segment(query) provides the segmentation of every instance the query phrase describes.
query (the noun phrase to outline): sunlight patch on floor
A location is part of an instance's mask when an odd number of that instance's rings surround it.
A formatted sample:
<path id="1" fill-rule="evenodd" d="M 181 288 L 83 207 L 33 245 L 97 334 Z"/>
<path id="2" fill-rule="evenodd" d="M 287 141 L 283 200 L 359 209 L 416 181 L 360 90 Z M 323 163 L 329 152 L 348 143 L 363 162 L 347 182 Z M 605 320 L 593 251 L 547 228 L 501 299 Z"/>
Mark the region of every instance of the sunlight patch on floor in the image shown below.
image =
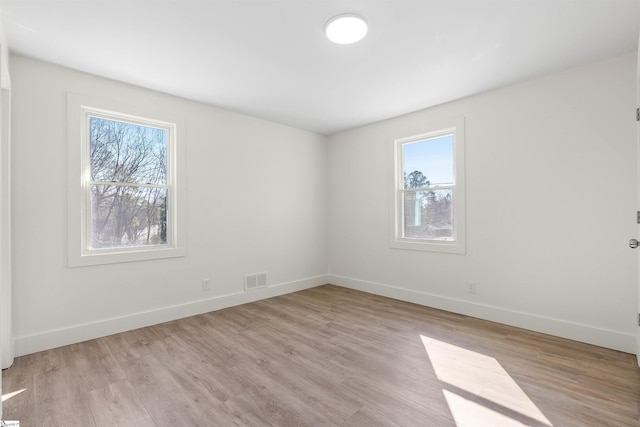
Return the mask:
<path id="1" fill-rule="evenodd" d="M 455 421 L 458 426 L 509 426 L 536 425 L 553 427 L 550 422 L 495 358 L 421 335 L 422 341 L 438 379 L 444 383 L 443 392 Z"/>
<path id="2" fill-rule="evenodd" d="M 476 426 L 505 427 L 526 426 L 531 424 L 521 422 L 499 412 L 497 412 L 472 400 L 467 399 L 445 389 L 443 389 L 443 392 L 456 424 L 459 427 Z"/>
<path id="3" fill-rule="evenodd" d="M 26 389 L 22 389 L 17 391 L 5 394 L 2 395 L 2 402 L 4 402 L 9 399 L 25 391 L 26 391 Z"/>

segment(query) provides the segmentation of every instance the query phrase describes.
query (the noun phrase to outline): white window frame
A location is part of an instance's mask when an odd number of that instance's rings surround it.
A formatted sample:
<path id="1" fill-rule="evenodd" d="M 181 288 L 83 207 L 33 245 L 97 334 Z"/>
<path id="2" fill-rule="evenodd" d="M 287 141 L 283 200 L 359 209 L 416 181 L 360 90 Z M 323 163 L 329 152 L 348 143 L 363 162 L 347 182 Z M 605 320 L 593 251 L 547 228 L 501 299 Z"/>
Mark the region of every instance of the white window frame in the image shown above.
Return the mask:
<path id="1" fill-rule="evenodd" d="M 179 118 L 140 107 L 133 107 L 118 101 L 101 99 L 71 93 L 67 95 L 68 159 L 68 267 L 76 267 L 179 257 L 186 255 L 185 185 L 184 175 L 185 147 L 184 128 L 183 121 Z M 89 245 L 91 204 L 90 189 L 91 180 L 89 150 L 89 117 L 97 117 L 159 128 L 167 131 L 167 175 L 168 203 L 167 244 L 144 246 L 92 249 Z"/>
<path id="2" fill-rule="evenodd" d="M 465 205 L 465 166 L 464 161 L 465 145 L 464 118 L 457 118 L 435 125 L 429 126 L 425 133 L 397 139 L 392 143 L 392 173 L 390 227 L 390 248 L 461 254 L 466 254 L 466 231 L 465 224 L 466 220 Z M 453 163 L 454 167 L 453 176 L 454 182 L 452 186 L 429 187 L 429 189 L 453 189 L 453 214 L 454 240 L 448 241 L 431 239 L 409 238 L 404 237 L 404 209 L 403 196 L 404 188 L 403 145 L 453 134 Z"/>

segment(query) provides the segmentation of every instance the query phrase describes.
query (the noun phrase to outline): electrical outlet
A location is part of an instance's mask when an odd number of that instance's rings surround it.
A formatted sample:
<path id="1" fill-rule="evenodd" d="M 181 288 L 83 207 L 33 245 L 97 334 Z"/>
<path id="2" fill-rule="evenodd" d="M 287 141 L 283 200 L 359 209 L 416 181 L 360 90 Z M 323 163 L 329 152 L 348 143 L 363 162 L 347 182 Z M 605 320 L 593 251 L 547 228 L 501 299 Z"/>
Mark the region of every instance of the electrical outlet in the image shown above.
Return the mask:
<path id="1" fill-rule="evenodd" d="M 206 278 L 202 280 L 202 290 L 205 291 L 209 291 L 210 289 L 210 279 L 208 278 Z"/>
<path id="2" fill-rule="evenodd" d="M 476 294 L 477 288 L 477 286 L 475 282 L 468 282 L 467 285 L 467 292 L 469 293 Z"/>

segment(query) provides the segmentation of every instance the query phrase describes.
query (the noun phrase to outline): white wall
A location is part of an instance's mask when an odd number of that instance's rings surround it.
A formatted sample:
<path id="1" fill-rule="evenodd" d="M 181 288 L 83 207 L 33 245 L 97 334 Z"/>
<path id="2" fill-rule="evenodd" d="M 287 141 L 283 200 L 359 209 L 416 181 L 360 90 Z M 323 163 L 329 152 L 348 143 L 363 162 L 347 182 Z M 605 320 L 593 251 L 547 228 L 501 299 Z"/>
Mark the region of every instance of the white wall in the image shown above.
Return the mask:
<path id="1" fill-rule="evenodd" d="M 628 55 L 411 114 L 330 137 L 317 135 L 17 56 L 12 56 L 13 98 L 13 237 L 14 327 L 17 355 L 325 283 L 334 283 L 631 352 L 635 351 L 635 316 L 638 301 L 636 252 L 627 249 L 627 240 L 635 234 L 636 185 L 635 100 L 635 55 Z M 135 102 L 184 116 L 187 126 L 188 254 L 185 258 L 70 269 L 66 263 L 66 91 Z M 391 177 L 390 145 L 395 138 L 421 133 L 429 122 L 458 116 L 466 117 L 467 205 L 467 255 L 407 251 L 388 248 L 389 181 Z M 243 274 L 269 270 L 270 289 L 245 295 L 242 291 Z M 211 277 L 213 290 L 201 292 L 201 279 Z M 478 294 L 466 294 L 466 282 L 477 281 Z"/>
<path id="2" fill-rule="evenodd" d="M 18 56 L 11 56 L 11 73 L 13 77 L 13 240 L 14 322 L 17 355 L 24 354 L 81 340 L 325 283 L 327 268 L 327 222 L 326 197 L 327 146 L 325 137 Z M 187 139 L 187 256 L 183 258 L 68 269 L 66 260 L 67 170 L 66 96 L 67 92 L 114 99 L 160 110 L 185 118 Z M 270 289 L 243 293 L 243 275 L 268 270 Z M 202 278 L 211 278 L 212 290 L 204 293 L 200 287 Z"/>
<path id="3" fill-rule="evenodd" d="M 637 254 L 626 247 L 628 239 L 636 235 L 635 55 L 627 55 L 411 114 L 329 137 L 329 209 L 330 239 L 329 248 L 330 282 L 635 353 L 635 315 L 637 308 Z M 391 178 L 390 145 L 394 139 L 422 133 L 431 121 L 460 116 L 466 117 L 467 255 L 458 255 L 401 250 L 389 248 L 389 182 Z M 466 293 L 467 281 L 477 282 L 477 295 Z"/>
<path id="4" fill-rule="evenodd" d="M 2 17 L 0 17 L 0 365 L 2 369 L 8 368 L 13 362 L 13 348 L 11 299 L 11 248 L 10 193 L 10 134 L 9 130 L 10 104 L 10 82 L 8 64 L 9 58 L 7 41 Z M 3 419 L 2 403 L 0 401 L 0 420 Z M 0 389 L 2 389 L 2 377 L 0 373 Z"/>
<path id="5" fill-rule="evenodd" d="M 12 290 L 11 253 L 12 249 L 11 234 L 11 137 L 10 127 L 11 107 L 11 88 L 7 65 L 5 65 L 0 72 L 5 76 L 0 79 L 0 193 L 1 197 L 0 208 L 0 345 L 0 358 L 2 369 L 6 369 L 13 364 L 14 356 L 14 345 L 12 315 Z M 1 64 L 6 64 L 9 58 L 7 54 L 0 58 Z"/>

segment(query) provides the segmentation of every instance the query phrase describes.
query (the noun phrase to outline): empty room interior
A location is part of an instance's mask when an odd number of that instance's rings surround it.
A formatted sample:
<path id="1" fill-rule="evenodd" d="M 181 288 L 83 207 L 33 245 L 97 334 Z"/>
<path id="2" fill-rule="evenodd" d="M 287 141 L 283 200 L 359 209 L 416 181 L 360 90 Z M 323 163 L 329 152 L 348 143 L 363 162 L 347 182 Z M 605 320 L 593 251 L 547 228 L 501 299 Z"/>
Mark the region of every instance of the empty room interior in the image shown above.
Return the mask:
<path id="1" fill-rule="evenodd" d="M 640 421 L 640 343 L 638 157 L 638 46 L 640 10 L 638 0 L 455 0 L 342 1 L 256 0 L 82 2 L 67 0 L 5 0 L 0 3 L 0 283 L 1 425 L 41 426 L 637 426 Z"/>

